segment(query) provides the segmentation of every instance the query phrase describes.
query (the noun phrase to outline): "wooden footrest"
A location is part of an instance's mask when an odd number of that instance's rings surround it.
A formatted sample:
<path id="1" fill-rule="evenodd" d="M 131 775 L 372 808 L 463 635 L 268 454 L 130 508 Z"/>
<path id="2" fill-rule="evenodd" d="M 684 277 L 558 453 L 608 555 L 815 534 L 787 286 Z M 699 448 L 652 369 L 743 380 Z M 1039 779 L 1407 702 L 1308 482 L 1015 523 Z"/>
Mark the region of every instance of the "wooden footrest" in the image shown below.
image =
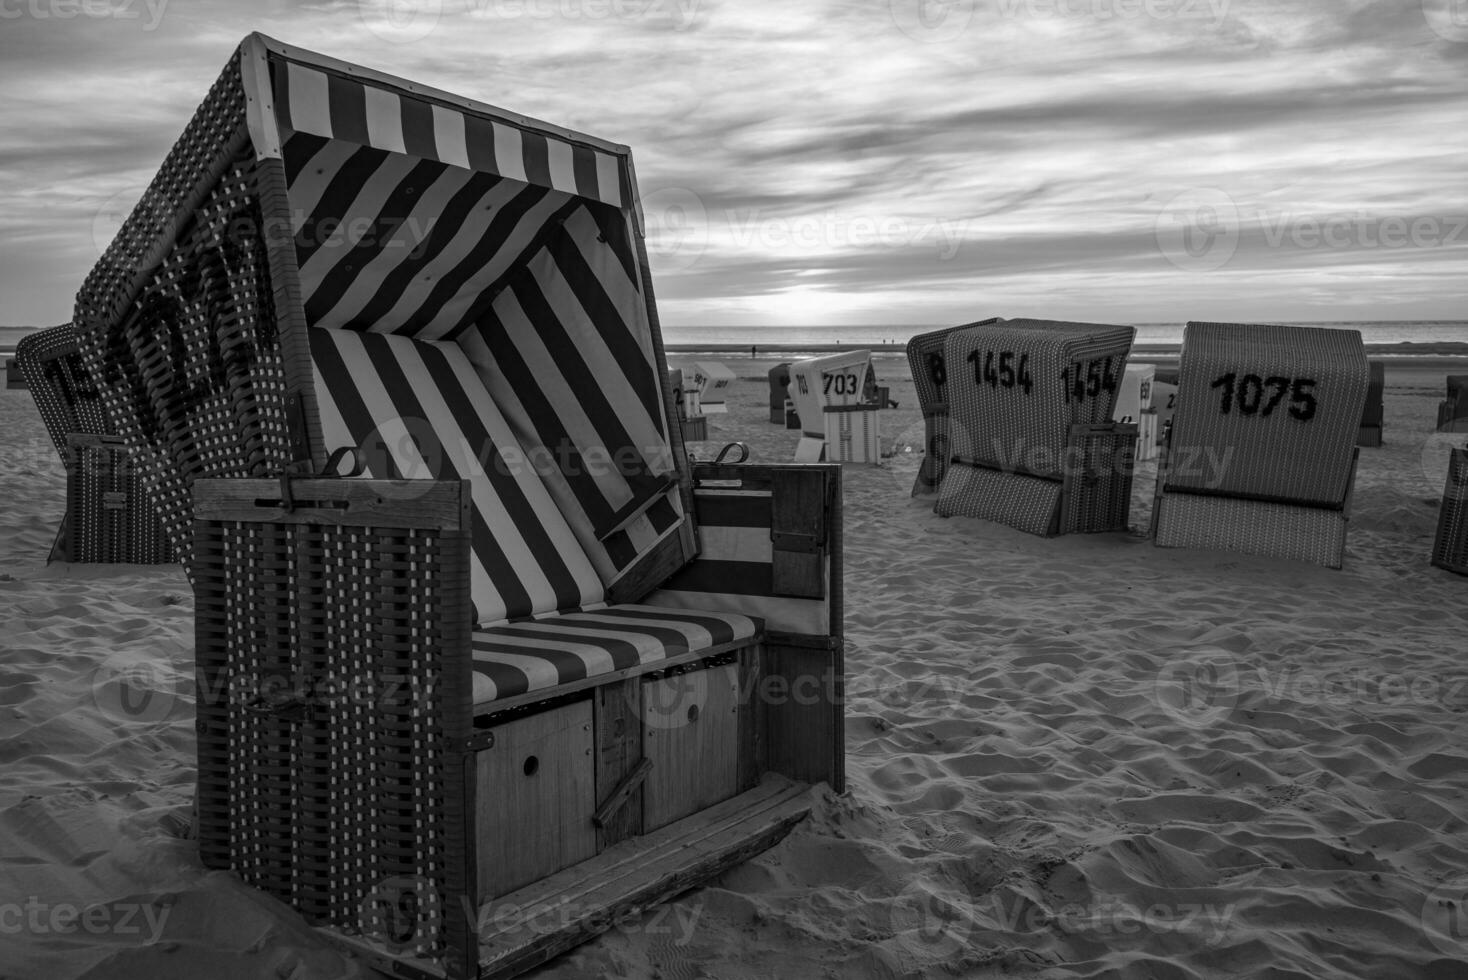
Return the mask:
<path id="1" fill-rule="evenodd" d="M 516 975 L 584 942 L 587 936 L 635 910 L 668 900 L 775 844 L 809 812 L 808 785 L 772 775 L 753 789 L 654 832 L 617 845 L 588 860 L 489 903 L 479 909 L 480 980 Z"/>

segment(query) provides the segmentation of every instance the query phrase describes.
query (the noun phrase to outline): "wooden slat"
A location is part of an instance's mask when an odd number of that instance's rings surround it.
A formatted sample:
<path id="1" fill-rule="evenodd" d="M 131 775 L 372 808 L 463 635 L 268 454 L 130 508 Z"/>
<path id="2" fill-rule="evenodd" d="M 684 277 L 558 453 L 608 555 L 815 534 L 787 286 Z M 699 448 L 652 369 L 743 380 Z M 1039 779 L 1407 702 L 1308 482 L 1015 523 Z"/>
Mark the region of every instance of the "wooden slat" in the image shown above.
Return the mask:
<path id="1" fill-rule="evenodd" d="M 297 507 L 288 513 L 283 507 L 280 480 L 205 480 L 196 481 L 193 488 L 195 515 L 197 519 L 278 524 L 321 524 L 353 526 L 388 526 L 417 529 L 456 529 L 468 525 L 467 507 L 469 498 L 468 481 L 424 481 L 337 479 L 293 479 L 290 488 Z"/>
<path id="2" fill-rule="evenodd" d="M 835 789 L 842 778 L 842 756 L 840 742 L 843 705 L 840 654 L 818 649 L 783 647 L 765 644 L 763 662 L 765 711 L 764 740 L 768 770 L 807 782 L 829 782 Z"/>
<path id="3" fill-rule="evenodd" d="M 807 786 L 772 776 L 756 788 L 639 839 L 625 842 L 585 862 L 505 897 L 481 910 L 481 980 L 513 977 L 585 941 L 588 935 L 632 911 L 668 900 L 779 842 L 809 811 Z"/>
<path id="4" fill-rule="evenodd" d="M 778 595 L 820 599 L 827 593 L 824 578 L 826 543 L 826 482 L 824 472 L 781 468 L 773 474 L 772 526 L 773 558 L 773 592 Z"/>
<path id="5" fill-rule="evenodd" d="M 725 665 L 644 682 L 642 697 L 643 755 L 655 765 L 646 782 L 643 798 L 644 826 L 651 831 L 660 828 L 734 795 L 737 791 L 738 713 L 739 690 L 737 665 Z"/>
<path id="6" fill-rule="evenodd" d="M 488 900 L 590 857 L 596 850 L 596 833 L 591 821 L 595 798 L 591 703 L 583 701 L 509 722 L 496 729 L 495 745 L 479 752 L 476 758 L 478 895 Z"/>
<path id="7" fill-rule="evenodd" d="M 641 680 L 632 678 L 598 687 L 595 697 L 596 765 L 597 804 L 600 811 L 643 760 L 640 725 L 641 707 Z M 637 786 L 628 793 L 626 803 L 614 814 L 603 820 L 597 831 L 598 850 L 642 833 L 642 790 Z"/>

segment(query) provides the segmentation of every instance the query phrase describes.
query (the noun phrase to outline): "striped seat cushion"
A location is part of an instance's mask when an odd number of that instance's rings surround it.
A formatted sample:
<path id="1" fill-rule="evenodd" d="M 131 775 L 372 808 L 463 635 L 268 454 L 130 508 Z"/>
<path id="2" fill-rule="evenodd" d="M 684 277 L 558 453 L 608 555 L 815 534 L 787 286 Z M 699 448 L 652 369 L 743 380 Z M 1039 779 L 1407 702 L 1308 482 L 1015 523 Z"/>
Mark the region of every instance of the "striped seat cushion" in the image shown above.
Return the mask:
<path id="1" fill-rule="evenodd" d="M 478 712 L 496 701 L 693 652 L 753 642 L 763 631 L 763 621 L 737 613 L 681 610 L 628 604 L 493 627 L 473 634 L 473 700 Z"/>
<path id="2" fill-rule="evenodd" d="M 473 498 L 471 588 L 476 623 L 487 624 L 593 605 L 605 600 L 602 582 L 539 475 L 461 350 L 454 344 L 417 341 L 403 336 L 334 329 L 308 329 L 324 447 L 360 446 L 370 478 L 465 479 L 471 481 Z"/>

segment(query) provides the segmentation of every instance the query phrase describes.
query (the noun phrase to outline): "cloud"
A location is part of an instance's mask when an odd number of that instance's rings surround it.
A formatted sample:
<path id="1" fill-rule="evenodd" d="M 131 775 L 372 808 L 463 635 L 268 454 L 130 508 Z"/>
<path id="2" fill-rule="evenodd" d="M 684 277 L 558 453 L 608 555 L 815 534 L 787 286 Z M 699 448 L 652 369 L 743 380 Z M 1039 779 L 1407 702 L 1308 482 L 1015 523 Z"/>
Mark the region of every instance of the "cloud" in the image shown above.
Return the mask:
<path id="1" fill-rule="evenodd" d="M 94 12 L 134 7 L 141 16 L 34 16 L 71 0 L 0 0 L 0 10 L 23 12 L 0 23 L 0 83 L 6 91 L 0 164 L 0 322 L 59 322 L 97 253 L 98 213 L 140 193 L 241 37 L 255 28 L 302 46 L 633 146 L 643 197 L 696 201 L 695 214 L 649 215 L 652 260 L 665 322 L 780 322 L 783 296 L 843 320 L 959 322 L 998 297 L 1061 316 L 1114 310 L 1139 319 L 1185 318 L 1195 305 L 1221 317 L 1297 319 L 1334 301 L 1337 316 L 1462 315 L 1463 288 L 1445 271 L 1464 256 L 1449 236 L 1399 249 L 1353 239 L 1340 247 L 1297 247 L 1290 236 L 1314 222 L 1376 222 L 1467 215 L 1464 44 L 1432 31 L 1417 0 L 950 0 L 948 21 L 913 20 L 916 0 L 783 4 L 762 0 L 442 0 L 430 33 L 414 40 L 378 0 L 153 0 L 90 0 Z M 1159 244 L 1157 225 L 1179 193 L 1223 193 L 1238 220 L 1238 244 L 1228 263 L 1210 272 L 1176 267 Z"/>

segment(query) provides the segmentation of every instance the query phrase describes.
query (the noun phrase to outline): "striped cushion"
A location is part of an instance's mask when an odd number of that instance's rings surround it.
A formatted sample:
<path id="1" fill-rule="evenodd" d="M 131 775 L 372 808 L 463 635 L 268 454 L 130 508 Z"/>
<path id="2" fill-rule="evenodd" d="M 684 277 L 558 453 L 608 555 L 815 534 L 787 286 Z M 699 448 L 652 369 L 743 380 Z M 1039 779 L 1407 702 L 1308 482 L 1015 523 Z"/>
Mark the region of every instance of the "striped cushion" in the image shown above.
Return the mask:
<path id="1" fill-rule="evenodd" d="M 692 652 L 755 639 L 764 630 L 762 621 L 736 613 L 697 612 L 628 604 L 531 621 L 507 624 L 473 634 L 473 699 L 477 710 L 495 701 Z"/>
<path id="2" fill-rule="evenodd" d="M 325 449 L 346 445 L 361 446 L 371 478 L 470 479 L 473 493 L 471 587 L 476 623 L 489 623 L 597 604 L 605 598 L 600 578 L 462 351 L 453 344 L 420 342 L 402 336 L 313 328 L 308 331 Z"/>

